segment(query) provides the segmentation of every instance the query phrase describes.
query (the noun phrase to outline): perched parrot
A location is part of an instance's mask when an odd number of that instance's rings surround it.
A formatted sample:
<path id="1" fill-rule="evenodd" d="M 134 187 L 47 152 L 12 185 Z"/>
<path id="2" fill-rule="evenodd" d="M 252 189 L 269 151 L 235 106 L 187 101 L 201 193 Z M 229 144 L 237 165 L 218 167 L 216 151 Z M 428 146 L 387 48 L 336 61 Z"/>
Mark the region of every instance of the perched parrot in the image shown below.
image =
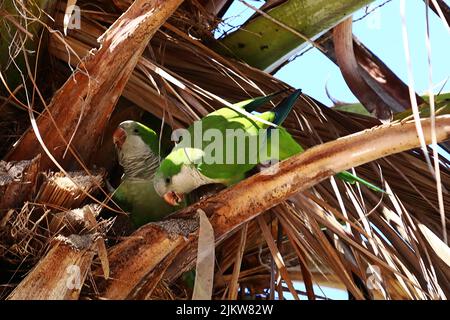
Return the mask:
<path id="1" fill-rule="evenodd" d="M 159 220 L 170 213 L 174 211 L 174 207 L 167 204 L 155 191 L 153 181 L 154 174 L 158 167 L 160 162 L 159 142 L 158 135 L 152 130 L 139 122 L 131 121 L 124 121 L 118 126 L 113 135 L 113 140 L 117 151 L 119 163 L 123 168 L 124 173 L 121 179 L 121 183 L 115 191 L 113 195 L 113 200 L 125 211 L 131 213 L 131 220 L 136 228 L 148 222 Z"/>
<path id="2" fill-rule="evenodd" d="M 156 192 L 170 204 L 175 205 L 183 201 L 184 195 L 203 185 L 210 184 L 221 184 L 228 186 L 240 181 L 259 165 L 272 160 L 281 161 L 294 155 L 305 151 L 281 125 L 291 110 L 295 102 L 301 94 L 301 90 L 296 90 L 282 101 L 274 109 L 259 114 L 255 114 L 255 109 L 272 99 L 277 93 L 267 96 L 248 100 L 235 104 L 233 108 L 225 107 L 209 114 L 202 119 L 196 122 L 187 129 L 188 135 L 181 135 L 182 139 L 161 163 L 154 177 L 154 184 Z M 374 190 L 382 192 L 384 191 L 372 184 L 345 171 L 337 174 L 338 178 L 351 183 L 359 182 Z M 232 140 L 229 135 L 235 135 L 238 130 L 244 131 L 247 143 L 246 147 L 243 151 L 236 142 L 239 138 Z M 234 109 L 243 108 L 247 113 L 252 112 L 259 118 L 263 119 L 265 123 L 252 119 Z M 209 138 L 202 137 L 200 144 L 195 142 L 196 126 Z M 258 142 L 256 147 L 251 150 L 249 142 Z M 221 133 L 222 138 L 213 135 L 217 130 Z M 216 148 L 215 152 L 206 152 L 211 149 L 215 144 Z M 212 154 L 216 161 L 208 161 Z M 231 157 L 226 149 L 234 152 Z M 272 147 L 272 140 L 276 137 L 276 142 Z M 263 135 L 263 139 L 254 138 Z M 271 127 L 267 122 L 276 125 Z M 215 136 L 214 141 L 211 136 Z"/>

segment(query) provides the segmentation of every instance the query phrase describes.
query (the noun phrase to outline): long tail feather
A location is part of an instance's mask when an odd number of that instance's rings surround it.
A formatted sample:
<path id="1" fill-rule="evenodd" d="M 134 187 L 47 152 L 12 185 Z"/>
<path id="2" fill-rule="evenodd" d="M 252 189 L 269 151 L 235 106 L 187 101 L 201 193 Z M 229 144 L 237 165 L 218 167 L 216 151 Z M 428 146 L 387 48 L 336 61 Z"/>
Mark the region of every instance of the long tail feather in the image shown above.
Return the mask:
<path id="1" fill-rule="evenodd" d="M 335 176 L 342 180 L 348 182 L 352 184 L 358 182 L 364 185 L 370 189 L 373 190 L 377 192 L 386 193 L 386 191 L 371 183 L 348 172 L 344 171 L 337 174 Z"/>
<path id="2" fill-rule="evenodd" d="M 282 101 L 271 111 L 275 113 L 275 118 L 273 122 L 273 123 L 277 125 L 281 125 L 291 111 L 295 103 L 302 93 L 302 89 L 298 89 L 293 93 L 291 94 Z"/>
<path id="3" fill-rule="evenodd" d="M 250 99 L 245 100 L 234 104 L 235 107 L 242 108 L 249 112 L 255 111 L 256 109 L 272 100 L 275 97 L 280 94 L 285 92 L 290 89 L 284 89 L 271 94 L 270 94 L 266 96 L 262 96 Z"/>

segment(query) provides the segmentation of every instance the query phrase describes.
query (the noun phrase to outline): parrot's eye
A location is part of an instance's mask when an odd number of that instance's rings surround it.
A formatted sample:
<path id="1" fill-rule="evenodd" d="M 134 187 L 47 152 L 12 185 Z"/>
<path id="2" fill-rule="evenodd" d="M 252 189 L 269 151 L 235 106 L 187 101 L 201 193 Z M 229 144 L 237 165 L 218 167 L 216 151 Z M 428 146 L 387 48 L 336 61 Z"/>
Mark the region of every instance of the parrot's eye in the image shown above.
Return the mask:
<path id="1" fill-rule="evenodd" d="M 133 132 L 137 134 L 139 133 L 138 129 L 134 129 Z"/>
<path id="2" fill-rule="evenodd" d="M 166 178 L 165 179 L 166 184 L 169 184 L 171 181 L 172 180 L 168 177 Z"/>

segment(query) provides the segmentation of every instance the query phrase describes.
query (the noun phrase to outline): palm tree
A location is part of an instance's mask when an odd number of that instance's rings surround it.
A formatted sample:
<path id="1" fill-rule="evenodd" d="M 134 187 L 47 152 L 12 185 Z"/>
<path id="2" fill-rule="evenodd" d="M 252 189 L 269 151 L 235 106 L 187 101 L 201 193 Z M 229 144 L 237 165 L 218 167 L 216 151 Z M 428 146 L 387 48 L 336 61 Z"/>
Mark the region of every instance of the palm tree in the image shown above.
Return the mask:
<path id="1" fill-rule="evenodd" d="M 282 297 L 324 299 L 321 287 L 345 289 L 355 299 L 445 299 L 449 297 L 448 198 L 444 196 L 450 187 L 449 160 L 421 143 L 415 128 L 422 127 L 426 144 L 446 141 L 450 133 L 447 99 L 440 97 L 435 108 L 427 100 L 409 94 L 409 88 L 352 34 L 349 19 L 337 25 L 340 20 L 371 1 L 330 1 L 325 16 L 317 15 L 316 1 L 308 1 L 304 14 L 318 19 L 289 21 L 298 1 L 268 1 L 243 28 L 219 40 L 213 39 L 213 32 L 231 1 L 128 0 L 103 1 L 76 1 L 81 10 L 79 29 L 72 29 L 63 37 L 63 19 L 71 15 L 64 1 L 51 2 L 45 9 L 56 19 L 54 24 L 43 18 L 33 20 L 47 36 L 33 38 L 43 42 L 38 48 L 36 70 L 27 51 L 27 25 L 21 28 L 22 16 L 37 17 L 24 5 L 14 7 L 22 14 L 7 14 L 19 40 L 16 44 L 23 57 L 22 73 L 27 76 L 21 88 L 27 88 L 34 99 L 24 99 L 2 79 L 7 87 L 7 101 L 29 112 L 15 110 L 19 118 L 31 118 L 33 125 L 10 150 L 0 168 L 3 177 L 12 177 L 11 166 L 23 173 L 21 180 L 6 178 L 0 204 L 5 213 L 0 222 L 0 239 L 3 261 L 16 268 L 21 265 L 22 272 L 4 275 L 4 296 L 10 298 L 54 298 L 77 299 L 81 297 L 152 299 L 191 298 L 192 290 L 183 275 L 197 266 L 208 271 L 196 274 L 196 286 L 206 287 L 206 298 L 222 299 Z M 330 108 L 304 94 L 284 124 L 298 142 L 310 150 L 281 163 L 279 173 L 269 179 L 258 174 L 176 213 L 168 220 L 143 226 L 126 237 L 119 209 L 108 201 L 109 195 L 104 185 L 105 171 L 94 171 L 94 167 L 103 167 L 114 177 L 111 131 L 121 120 L 150 118 L 157 127 L 158 119 L 171 128 L 185 127 L 199 118 L 223 106 L 223 99 L 232 102 L 291 88 L 269 73 L 286 62 L 288 53 L 329 27 L 336 27 L 313 43 L 338 64 L 349 86 L 371 115 L 363 115 Z M 359 177 L 382 184 L 387 193 L 381 194 L 365 188 L 335 180 L 332 174 L 352 168 Z M 386 85 L 370 82 L 369 64 L 390 79 Z M 258 32 L 279 33 L 267 51 L 259 49 L 265 36 L 253 37 Z M 198 250 L 204 250 L 217 259 L 213 268 L 196 260 Z M 55 71 L 48 77 L 35 71 L 45 69 L 48 52 Z M 410 110 L 414 97 L 418 101 L 422 119 Z M 57 76 L 66 79 L 59 90 L 45 83 L 56 83 Z M 118 219 L 110 219 L 101 211 L 119 212 Z M 59 171 L 37 180 L 39 171 Z M 23 197 L 11 196 L 26 189 Z M 208 220 L 214 231 L 208 233 Z"/>

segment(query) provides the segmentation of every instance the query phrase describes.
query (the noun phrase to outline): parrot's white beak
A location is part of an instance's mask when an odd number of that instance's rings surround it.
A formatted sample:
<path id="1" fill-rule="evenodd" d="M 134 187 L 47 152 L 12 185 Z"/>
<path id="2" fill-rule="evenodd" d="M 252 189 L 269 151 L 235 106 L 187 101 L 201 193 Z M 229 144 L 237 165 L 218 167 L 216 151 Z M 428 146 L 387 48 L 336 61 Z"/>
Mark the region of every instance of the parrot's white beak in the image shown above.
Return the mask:
<path id="1" fill-rule="evenodd" d="M 119 127 L 114 131 L 113 136 L 113 141 L 116 146 L 120 149 L 122 148 L 122 146 L 125 142 L 127 135 L 125 130 Z"/>
<path id="2" fill-rule="evenodd" d="M 180 204 L 184 197 L 184 194 L 175 192 L 176 191 L 172 191 L 165 193 L 163 197 L 166 202 L 170 205 L 172 206 L 176 206 Z"/>

